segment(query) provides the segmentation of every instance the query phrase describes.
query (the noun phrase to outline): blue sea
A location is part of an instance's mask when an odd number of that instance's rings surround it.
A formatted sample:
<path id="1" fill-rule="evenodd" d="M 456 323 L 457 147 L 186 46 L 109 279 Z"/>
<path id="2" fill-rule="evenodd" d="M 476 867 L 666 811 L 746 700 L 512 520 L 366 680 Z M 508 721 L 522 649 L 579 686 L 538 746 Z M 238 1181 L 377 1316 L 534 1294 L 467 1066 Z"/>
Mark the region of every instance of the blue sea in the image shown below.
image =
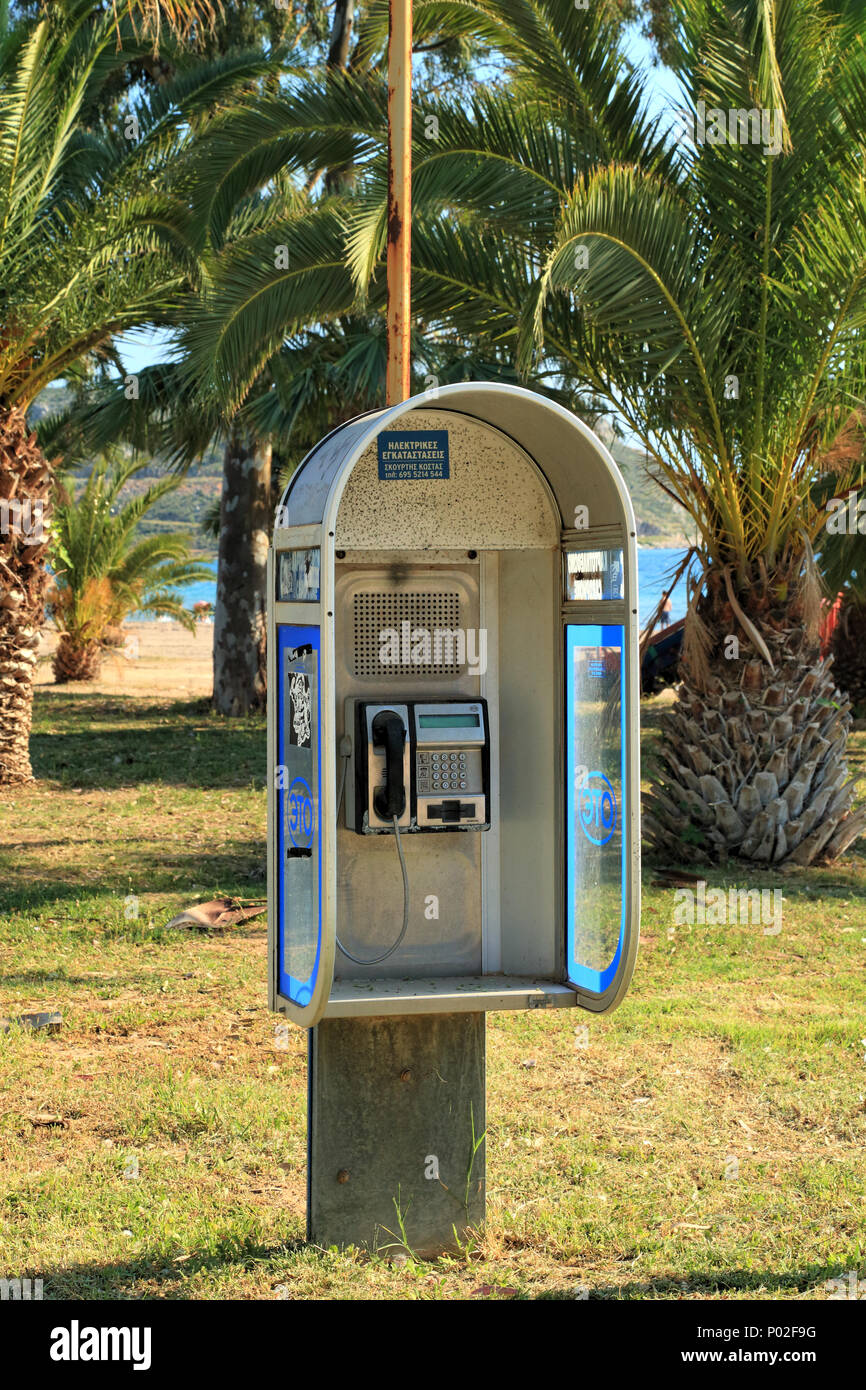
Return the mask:
<path id="1" fill-rule="evenodd" d="M 645 625 L 673 573 L 685 554 L 685 550 L 676 548 L 639 548 L 639 616 L 641 629 Z M 212 565 L 214 579 L 191 584 L 181 591 L 185 606 L 190 609 L 194 603 L 201 601 L 216 602 L 216 566 Z M 671 596 L 673 607 L 670 621 L 676 621 L 685 615 L 686 595 L 684 578 L 681 578 Z M 137 615 L 134 621 L 142 620 L 143 615 Z"/>
<path id="2" fill-rule="evenodd" d="M 639 625 L 642 630 L 652 614 L 675 571 L 687 552 L 678 548 L 638 548 L 639 607 Z M 685 579 L 683 574 L 671 594 L 672 609 L 671 621 L 675 622 L 685 616 L 687 599 Z"/>

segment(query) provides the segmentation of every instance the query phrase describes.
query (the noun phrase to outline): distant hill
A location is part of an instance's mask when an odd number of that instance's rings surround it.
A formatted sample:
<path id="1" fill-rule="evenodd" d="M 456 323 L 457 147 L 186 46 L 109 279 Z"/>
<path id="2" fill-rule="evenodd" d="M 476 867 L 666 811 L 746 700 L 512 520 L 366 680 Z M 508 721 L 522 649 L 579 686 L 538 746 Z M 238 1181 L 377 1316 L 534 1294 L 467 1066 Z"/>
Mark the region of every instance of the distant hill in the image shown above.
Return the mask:
<path id="1" fill-rule="evenodd" d="M 687 547 L 695 534 L 695 526 L 687 512 L 671 498 L 646 474 L 644 452 L 628 445 L 620 440 L 604 440 L 620 469 L 630 492 L 635 513 L 638 543 L 647 547 Z"/>
<path id="2" fill-rule="evenodd" d="M 51 386 L 43 390 L 37 397 L 29 409 L 28 414 L 28 420 L 31 426 L 35 426 L 45 417 L 57 413 L 70 405 L 74 395 L 70 388 L 62 386 Z"/>

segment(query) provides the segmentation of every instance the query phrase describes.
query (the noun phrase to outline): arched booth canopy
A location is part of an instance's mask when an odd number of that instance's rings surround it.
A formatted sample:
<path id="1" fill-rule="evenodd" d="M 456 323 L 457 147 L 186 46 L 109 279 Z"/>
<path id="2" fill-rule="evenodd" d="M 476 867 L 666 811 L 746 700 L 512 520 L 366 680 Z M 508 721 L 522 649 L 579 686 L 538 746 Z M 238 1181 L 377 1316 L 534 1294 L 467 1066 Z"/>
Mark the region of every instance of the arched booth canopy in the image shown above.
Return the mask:
<path id="1" fill-rule="evenodd" d="M 350 421 L 323 439 L 296 470 L 278 508 L 269 565 L 269 925 L 271 1006 L 306 1028 L 327 1017 L 580 1005 L 595 1012 L 613 1008 L 627 991 L 637 946 L 639 911 L 639 835 L 637 561 L 633 509 L 622 478 L 607 449 L 586 425 L 559 405 L 524 389 L 492 382 L 450 385 Z"/>

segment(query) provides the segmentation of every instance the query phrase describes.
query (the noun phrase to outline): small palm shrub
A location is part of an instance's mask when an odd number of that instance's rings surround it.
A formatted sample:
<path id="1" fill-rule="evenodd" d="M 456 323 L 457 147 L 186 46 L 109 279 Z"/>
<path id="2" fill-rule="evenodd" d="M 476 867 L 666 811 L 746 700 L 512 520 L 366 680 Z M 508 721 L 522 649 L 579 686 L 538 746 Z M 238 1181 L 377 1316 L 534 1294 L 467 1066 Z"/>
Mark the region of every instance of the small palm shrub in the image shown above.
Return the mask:
<path id="1" fill-rule="evenodd" d="M 59 640 L 53 664 L 56 682 L 93 680 L 98 673 L 106 648 L 118 646 L 118 632 L 126 616 L 139 612 L 169 615 L 193 631 L 195 619 L 176 590 L 196 581 L 213 578 L 210 570 L 192 558 L 187 537 L 181 533 L 162 534 L 135 540 L 138 524 L 155 503 L 178 486 L 180 479 L 172 475 L 160 478 L 139 495 L 120 503 L 122 489 L 148 462 L 110 465 L 104 458 L 95 464 L 78 499 L 64 486 L 58 485 L 53 518 L 53 551 L 54 579 L 48 605 L 59 631 Z"/>

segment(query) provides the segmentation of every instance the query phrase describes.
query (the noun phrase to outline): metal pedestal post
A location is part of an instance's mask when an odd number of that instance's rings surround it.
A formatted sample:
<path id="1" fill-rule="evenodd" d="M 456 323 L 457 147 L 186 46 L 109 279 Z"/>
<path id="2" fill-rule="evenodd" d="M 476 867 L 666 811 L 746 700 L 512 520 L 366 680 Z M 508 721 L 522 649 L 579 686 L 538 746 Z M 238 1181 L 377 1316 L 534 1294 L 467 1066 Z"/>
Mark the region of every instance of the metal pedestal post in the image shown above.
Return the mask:
<path id="1" fill-rule="evenodd" d="M 470 1227 L 478 1228 L 485 1214 L 486 1041 L 484 1012 L 324 1020 L 309 1032 L 308 1165 L 308 1239 L 321 1246 L 349 1246 L 389 1252 L 404 1250 L 427 1257 L 456 1249 Z"/>

